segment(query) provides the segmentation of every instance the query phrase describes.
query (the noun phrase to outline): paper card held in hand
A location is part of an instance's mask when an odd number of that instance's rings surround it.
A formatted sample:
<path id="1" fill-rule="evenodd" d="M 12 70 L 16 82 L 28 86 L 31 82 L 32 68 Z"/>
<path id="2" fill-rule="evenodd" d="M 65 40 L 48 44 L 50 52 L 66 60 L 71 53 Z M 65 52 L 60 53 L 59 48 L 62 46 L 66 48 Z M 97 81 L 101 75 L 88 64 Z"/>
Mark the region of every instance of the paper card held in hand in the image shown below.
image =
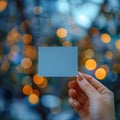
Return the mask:
<path id="1" fill-rule="evenodd" d="M 39 47 L 38 56 L 38 73 L 40 76 L 51 77 L 68 77 L 77 76 L 78 68 L 78 48 L 76 47 Z"/>

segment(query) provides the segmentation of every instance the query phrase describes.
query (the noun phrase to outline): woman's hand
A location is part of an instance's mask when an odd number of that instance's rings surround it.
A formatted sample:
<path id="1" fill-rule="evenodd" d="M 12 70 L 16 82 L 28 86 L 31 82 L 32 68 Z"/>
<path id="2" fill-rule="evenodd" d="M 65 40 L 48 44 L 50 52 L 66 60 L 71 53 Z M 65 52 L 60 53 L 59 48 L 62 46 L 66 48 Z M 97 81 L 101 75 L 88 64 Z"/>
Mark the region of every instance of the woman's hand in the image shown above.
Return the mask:
<path id="1" fill-rule="evenodd" d="M 76 111 L 80 116 L 81 119 L 84 120 L 115 120 L 114 102 L 114 96 L 112 92 L 102 84 L 94 78 L 93 77 L 86 74 L 80 73 L 78 73 L 78 75 L 76 79 L 72 81 L 69 82 L 68 85 L 70 89 L 69 90 L 69 97 L 70 95 L 69 103 Z"/>

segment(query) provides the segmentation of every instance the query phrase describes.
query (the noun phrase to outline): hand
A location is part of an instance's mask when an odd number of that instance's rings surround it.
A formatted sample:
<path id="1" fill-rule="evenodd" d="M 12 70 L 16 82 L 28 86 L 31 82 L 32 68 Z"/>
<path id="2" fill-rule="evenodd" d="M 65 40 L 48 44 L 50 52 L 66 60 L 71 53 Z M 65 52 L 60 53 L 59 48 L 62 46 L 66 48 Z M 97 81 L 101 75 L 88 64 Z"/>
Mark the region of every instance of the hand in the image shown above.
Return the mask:
<path id="1" fill-rule="evenodd" d="M 76 111 L 80 116 L 81 120 L 115 120 L 114 102 L 114 96 L 112 92 L 102 84 L 94 78 L 93 77 L 83 73 L 78 73 L 77 79 L 76 77 L 75 80 L 69 82 L 68 85 L 70 89 L 69 90 L 69 97 L 70 95 L 69 103 Z"/>

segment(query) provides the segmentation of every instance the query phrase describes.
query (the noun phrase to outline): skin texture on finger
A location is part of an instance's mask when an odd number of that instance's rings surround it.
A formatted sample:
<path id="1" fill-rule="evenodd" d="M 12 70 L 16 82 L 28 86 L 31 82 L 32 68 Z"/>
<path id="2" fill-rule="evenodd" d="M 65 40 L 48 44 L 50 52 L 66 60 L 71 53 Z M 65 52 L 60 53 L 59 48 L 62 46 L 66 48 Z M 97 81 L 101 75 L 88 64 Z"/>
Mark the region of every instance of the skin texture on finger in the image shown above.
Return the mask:
<path id="1" fill-rule="evenodd" d="M 68 101 L 71 106 L 78 112 L 79 112 L 80 107 L 81 109 L 82 104 L 81 104 L 77 101 L 74 99 L 70 98 Z"/>
<path id="2" fill-rule="evenodd" d="M 88 100 L 83 97 L 84 96 L 79 95 L 81 94 L 79 93 L 74 89 L 70 88 L 72 89 L 69 89 L 69 96 L 73 99 L 74 99 L 80 103 L 82 104 L 86 104 L 84 103 Z"/>
<path id="3" fill-rule="evenodd" d="M 77 80 L 72 80 L 74 81 L 70 81 L 68 84 L 68 87 L 71 88 L 75 89 L 77 93 L 78 93 L 86 99 L 88 99 L 88 97 L 86 95 L 81 89 L 78 84 Z"/>
<path id="4" fill-rule="evenodd" d="M 89 117 L 89 111 L 88 107 L 89 105 L 88 100 L 83 106 L 81 103 L 77 103 L 79 102 L 74 99 L 70 98 L 68 102 L 69 102 L 69 103 L 75 110 L 80 116 L 81 118 L 81 120 L 90 120 Z M 83 118 L 85 119 L 82 119 Z"/>
<path id="5" fill-rule="evenodd" d="M 77 80 L 73 80 L 73 81 L 68 83 L 69 88 L 69 97 L 70 95 L 69 103 L 75 110 L 80 116 L 81 120 L 115 120 L 114 100 L 113 94 L 111 94 L 110 90 L 109 90 L 103 85 L 98 81 L 91 76 L 81 73 L 82 74 L 78 74 Z M 85 93 L 84 94 L 89 97 L 88 98 L 87 100 L 82 97 L 81 94 L 81 93 Z M 107 94 L 106 94 L 100 91 L 106 91 Z"/>
<path id="6" fill-rule="evenodd" d="M 103 95 L 103 94 L 107 94 L 111 93 L 111 91 L 101 83 L 91 76 L 83 73 L 81 73 L 86 80 L 96 89 L 99 93 Z"/>
<path id="7" fill-rule="evenodd" d="M 70 90 L 69 88 L 69 96 L 72 98 L 77 98 L 77 93 L 75 89 L 71 88 Z"/>
<path id="8" fill-rule="evenodd" d="M 68 82 L 68 87 L 70 88 L 74 88 L 78 86 L 76 80 L 73 80 Z M 77 78 L 76 77 L 76 79 L 77 79 Z"/>
<path id="9" fill-rule="evenodd" d="M 93 88 L 94 87 L 97 89 L 101 87 L 105 89 L 110 90 L 101 83 L 97 80 L 91 76 L 84 73 L 79 73 L 82 74 L 82 75 L 92 86 L 93 84 Z"/>
<path id="10" fill-rule="evenodd" d="M 98 91 L 82 76 L 83 75 L 79 73 L 77 79 L 78 84 L 79 86 L 88 97 L 90 100 L 94 100 L 92 99 L 95 98 L 100 95 Z"/>

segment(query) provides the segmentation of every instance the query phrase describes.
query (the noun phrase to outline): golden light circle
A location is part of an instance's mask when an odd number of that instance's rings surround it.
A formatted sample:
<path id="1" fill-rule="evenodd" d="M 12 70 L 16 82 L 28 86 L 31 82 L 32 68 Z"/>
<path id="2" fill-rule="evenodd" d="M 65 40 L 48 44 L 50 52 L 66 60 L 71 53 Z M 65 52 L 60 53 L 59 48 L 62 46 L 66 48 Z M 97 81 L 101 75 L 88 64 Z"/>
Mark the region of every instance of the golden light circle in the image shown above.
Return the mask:
<path id="1" fill-rule="evenodd" d="M 95 75 L 97 79 L 102 80 L 106 77 L 106 72 L 103 68 L 99 68 L 95 71 Z"/>
<path id="2" fill-rule="evenodd" d="M 33 94 L 30 94 L 29 98 L 29 102 L 32 104 L 37 104 L 39 100 L 39 98 L 36 94 L 32 93 Z"/>
<path id="3" fill-rule="evenodd" d="M 43 83 L 39 85 L 40 89 L 41 87 L 42 89 L 47 87 L 48 82 L 46 78 L 45 77 Z"/>
<path id="4" fill-rule="evenodd" d="M 25 95 L 29 95 L 31 93 L 32 89 L 33 88 L 29 85 L 25 85 L 22 90 L 22 91 Z"/>
<path id="5" fill-rule="evenodd" d="M 7 6 L 8 2 L 4 0 L 1 0 L 0 3 L 0 11 L 6 10 L 5 9 Z"/>
<path id="6" fill-rule="evenodd" d="M 36 73 L 33 77 L 33 82 L 37 85 L 39 85 L 43 83 L 44 81 L 44 77 L 40 76 L 37 74 Z"/>
<path id="7" fill-rule="evenodd" d="M 93 59 L 88 59 L 85 63 L 85 65 L 86 69 L 90 70 L 94 70 L 96 68 L 97 64 L 95 60 Z"/>
<path id="8" fill-rule="evenodd" d="M 107 51 L 105 54 L 105 57 L 108 59 L 112 59 L 113 57 L 113 53 L 111 51 Z"/>
<path id="9" fill-rule="evenodd" d="M 36 47 L 35 47 L 32 45 L 26 45 L 24 48 L 23 54 L 24 56 L 29 58 L 33 60 L 36 60 L 38 55 L 37 56 L 37 51 Z"/>
<path id="10" fill-rule="evenodd" d="M 31 43 L 32 39 L 32 38 L 31 34 L 24 34 L 22 38 L 23 38 L 23 43 L 27 45 L 27 44 Z"/>
<path id="11" fill-rule="evenodd" d="M 32 62 L 30 58 L 23 58 L 23 60 L 21 62 L 21 66 L 26 69 L 28 69 L 32 66 Z"/>
<path id="12" fill-rule="evenodd" d="M 118 51 L 119 50 L 120 52 L 120 40 L 117 40 L 115 43 L 115 45 Z"/>
<path id="13" fill-rule="evenodd" d="M 87 49 L 85 52 L 85 57 L 88 58 L 92 58 L 94 55 L 94 51 L 91 49 Z"/>
<path id="14" fill-rule="evenodd" d="M 59 28 L 56 33 L 59 38 L 65 38 L 67 35 L 67 30 L 64 28 Z"/>
<path id="15" fill-rule="evenodd" d="M 107 34 L 105 33 L 101 35 L 101 40 L 105 43 L 109 43 L 111 40 L 111 38 L 109 34 Z"/>

